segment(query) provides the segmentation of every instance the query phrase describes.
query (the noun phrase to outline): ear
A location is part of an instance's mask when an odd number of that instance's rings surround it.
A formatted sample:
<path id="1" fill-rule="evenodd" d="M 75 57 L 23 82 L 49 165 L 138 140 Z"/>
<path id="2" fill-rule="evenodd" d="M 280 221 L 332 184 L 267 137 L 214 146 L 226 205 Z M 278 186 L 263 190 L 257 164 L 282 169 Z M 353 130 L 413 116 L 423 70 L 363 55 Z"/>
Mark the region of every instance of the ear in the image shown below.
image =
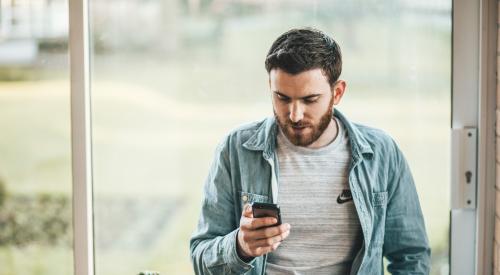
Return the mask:
<path id="1" fill-rule="evenodd" d="M 343 80 L 337 80 L 333 86 L 331 88 L 334 99 L 333 101 L 334 105 L 338 105 L 340 102 L 346 89 L 346 82 Z"/>

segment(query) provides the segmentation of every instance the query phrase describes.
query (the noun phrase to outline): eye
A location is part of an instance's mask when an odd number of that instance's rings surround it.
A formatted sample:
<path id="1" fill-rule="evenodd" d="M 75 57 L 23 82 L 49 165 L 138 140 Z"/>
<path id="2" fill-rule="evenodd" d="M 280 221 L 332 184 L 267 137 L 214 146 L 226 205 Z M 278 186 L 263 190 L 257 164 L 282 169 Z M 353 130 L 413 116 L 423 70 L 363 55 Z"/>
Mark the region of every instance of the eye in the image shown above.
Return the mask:
<path id="1" fill-rule="evenodd" d="M 304 102 L 307 104 L 311 104 L 317 102 L 319 97 L 315 97 L 311 98 L 308 98 L 304 99 Z"/>
<path id="2" fill-rule="evenodd" d="M 277 98 L 281 101 L 285 102 L 289 102 L 290 100 L 290 98 L 283 95 L 279 94 L 276 93 Z"/>

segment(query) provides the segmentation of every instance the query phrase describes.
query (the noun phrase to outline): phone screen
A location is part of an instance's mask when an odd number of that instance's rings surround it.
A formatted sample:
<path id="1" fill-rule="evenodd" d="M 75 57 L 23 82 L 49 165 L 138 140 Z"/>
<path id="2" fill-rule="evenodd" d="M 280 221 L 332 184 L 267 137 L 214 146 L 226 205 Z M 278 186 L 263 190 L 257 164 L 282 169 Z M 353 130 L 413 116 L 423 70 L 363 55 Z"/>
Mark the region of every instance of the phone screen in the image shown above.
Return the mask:
<path id="1" fill-rule="evenodd" d="M 275 204 L 265 203 L 253 203 L 252 206 L 253 214 L 254 218 L 271 217 L 273 217 L 277 219 L 277 223 L 274 225 L 280 225 L 281 223 L 281 219 L 280 210 L 279 206 Z"/>

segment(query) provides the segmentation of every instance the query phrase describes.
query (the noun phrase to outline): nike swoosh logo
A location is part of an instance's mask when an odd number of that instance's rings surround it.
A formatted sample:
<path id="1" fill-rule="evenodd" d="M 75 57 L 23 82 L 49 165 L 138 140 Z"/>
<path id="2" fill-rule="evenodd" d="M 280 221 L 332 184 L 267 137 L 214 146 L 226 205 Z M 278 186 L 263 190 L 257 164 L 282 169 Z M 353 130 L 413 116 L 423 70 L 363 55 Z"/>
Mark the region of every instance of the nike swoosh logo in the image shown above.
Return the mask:
<path id="1" fill-rule="evenodd" d="M 349 201 L 353 200 L 352 195 L 350 191 L 351 190 L 343 190 L 343 192 L 339 195 L 337 199 L 337 203 L 342 204 Z"/>

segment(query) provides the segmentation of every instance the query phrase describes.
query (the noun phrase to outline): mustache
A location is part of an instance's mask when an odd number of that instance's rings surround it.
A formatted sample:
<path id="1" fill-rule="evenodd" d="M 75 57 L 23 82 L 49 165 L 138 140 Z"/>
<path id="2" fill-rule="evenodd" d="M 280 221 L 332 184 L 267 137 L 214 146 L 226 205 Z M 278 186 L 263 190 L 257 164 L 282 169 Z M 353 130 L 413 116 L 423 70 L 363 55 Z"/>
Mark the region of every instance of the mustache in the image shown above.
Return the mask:
<path id="1" fill-rule="evenodd" d="M 290 126 L 296 128 L 310 127 L 311 125 L 311 124 L 305 121 L 301 121 L 303 120 L 297 122 L 293 122 L 289 120 L 286 121 L 286 126 Z"/>

